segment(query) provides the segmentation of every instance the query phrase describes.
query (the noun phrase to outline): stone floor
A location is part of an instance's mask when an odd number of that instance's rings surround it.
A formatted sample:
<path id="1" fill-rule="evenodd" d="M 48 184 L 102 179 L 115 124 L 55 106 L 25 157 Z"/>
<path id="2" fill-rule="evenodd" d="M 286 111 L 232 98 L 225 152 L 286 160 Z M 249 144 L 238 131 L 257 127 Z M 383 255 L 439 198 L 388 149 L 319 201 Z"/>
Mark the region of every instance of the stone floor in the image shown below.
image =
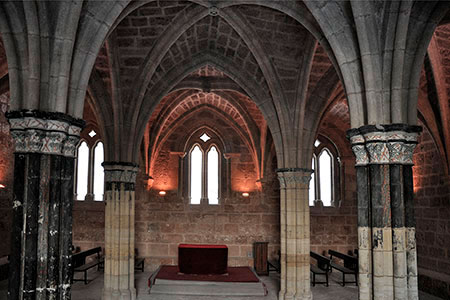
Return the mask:
<path id="1" fill-rule="evenodd" d="M 354 300 L 358 298 L 357 293 L 357 287 L 353 285 L 349 285 L 344 287 L 338 284 L 340 276 L 334 272 L 331 276 L 330 286 L 318 285 L 311 287 L 314 300 L 336 299 L 343 300 Z M 72 285 L 72 300 L 101 300 L 102 289 L 103 285 L 103 272 L 92 271 L 89 275 L 90 282 L 86 285 L 82 282 L 77 282 Z M 148 294 L 147 281 L 152 272 L 136 272 L 136 280 L 137 300 L 215 300 L 219 297 L 195 296 L 175 296 L 153 295 Z M 229 297 L 225 296 L 221 299 L 232 300 L 276 300 L 279 287 L 279 275 L 271 272 L 270 276 L 262 276 L 261 279 L 267 287 L 269 292 L 266 297 Z M 7 281 L 0 281 L 0 300 L 6 300 Z M 442 300 L 440 299 L 420 292 L 420 300 Z"/>

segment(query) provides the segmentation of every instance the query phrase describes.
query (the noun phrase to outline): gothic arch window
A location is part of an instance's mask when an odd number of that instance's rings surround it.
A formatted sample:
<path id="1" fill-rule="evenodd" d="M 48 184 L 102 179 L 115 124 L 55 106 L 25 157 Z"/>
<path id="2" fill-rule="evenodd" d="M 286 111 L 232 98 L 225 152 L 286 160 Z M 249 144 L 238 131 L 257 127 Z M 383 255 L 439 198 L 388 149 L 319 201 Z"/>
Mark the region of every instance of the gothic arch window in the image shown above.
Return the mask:
<path id="1" fill-rule="evenodd" d="M 219 147 L 215 140 L 204 131 L 194 142 L 190 149 L 188 157 L 189 174 L 188 179 L 189 182 L 188 187 L 189 203 L 195 205 L 206 203 L 210 205 L 218 205 L 220 197 L 220 189 L 221 185 L 220 180 L 221 156 Z"/>
<path id="2" fill-rule="evenodd" d="M 82 140 L 79 144 L 77 148 L 76 167 L 76 185 L 75 183 L 76 189 L 76 200 L 85 200 L 86 194 L 87 196 L 88 186 L 89 162 L 89 154 L 90 150 L 86 142 Z"/>
<path id="3" fill-rule="evenodd" d="M 93 177 L 92 175 L 93 181 L 93 192 L 95 201 L 103 201 L 104 187 L 104 171 L 102 165 L 104 161 L 104 150 L 103 143 L 100 141 L 95 144 L 94 150 L 94 158 Z"/>
<path id="4" fill-rule="evenodd" d="M 74 191 L 75 195 L 75 200 L 82 201 L 86 200 L 103 201 L 104 187 L 104 171 L 102 165 L 104 161 L 104 145 L 94 130 L 90 130 L 88 134 L 82 134 L 82 138 L 77 147 L 75 163 Z"/>
<path id="5" fill-rule="evenodd" d="M 203 168 L 203 153 L 198 144 L 194 146 L 190 154 L 190 204 L 200 204 L 202 199 L 202 192 L 203 182 L 202 178 Z"/>
<path id="6" fill-rule="evenodd" d="M 325 137 L 319 136 L 314 145 L 314 150 L 311 162 L 311 169 L 314 171 L 311 177 L 309 193 L 309 205 L 314 206 L 320 203 L 324 206 L 338 206 L 339 184 L 339 158 L 337 150 L 333 143 Z"/>

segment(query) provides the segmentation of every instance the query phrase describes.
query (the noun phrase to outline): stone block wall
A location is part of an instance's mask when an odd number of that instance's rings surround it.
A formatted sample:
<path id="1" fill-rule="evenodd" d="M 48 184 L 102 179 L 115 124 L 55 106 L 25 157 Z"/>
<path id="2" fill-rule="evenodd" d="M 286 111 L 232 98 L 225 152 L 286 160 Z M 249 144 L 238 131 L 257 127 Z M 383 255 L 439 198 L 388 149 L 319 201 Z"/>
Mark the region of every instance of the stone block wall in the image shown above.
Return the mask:
<path id="1" fill-rule="evenodd" d="M 356 177 L 354 165 L 354 159 L 351 157 L 343 157 L 341 160 L 341 178 L 340 182 L 341 192 L 339 196 L 340 204 L 335 207 L 310 207 L 311 217 L 311 250 L 320 254 L 328 255 L 328 250 L 332 249 L 343 253 L 347 253 L 357 248 L 357 214 L 356 191 Z"/>
<path id="2" fill-rule="evenodd" d="M 73 237 L 72 244 L 80 250 L 82 251 L 97 247 L 104 247 L 105 235 L 105 203 L 98 201 L 74 201 L 73 214 Z"/>
<path id="3" fill-rule="evenodd" d="M 420 137 L 419 143 L 414 154 L 414 162 L 415 166 L 413 167 L 415 199 L 415 212 L 417 224 L 416 230 L 419 276 L 419 288 L 427 292 L 446 299 L 450 296 L 450 178 L 445 172 L 444 166 L 434 141 L 428 130 L 424 126 L 424 131 Z"/>
<path id="4" fill-rule="evenodd" d="M 178 244 L 183 243 L 206 244 L 226 244 L 229 249 L 228 265 L 233 266 L 253 266 L 253 251 L 252 246 L 253 242 L 262 241 L 269 241 L 269 257 L 276 257 L 278 253 L 280 240 L 279 213 L 279 196 L 265 196 L 258 192 L 251 193 L 247 199 L 238 193 L 233 193 L 231 197 L 223 199 L 219 205 L 190 205 L 187 199 L 177 196 L 177 191 L 167 191 L 166 196 L 160 196 L 157 189 L 147 190 L 143 184 L 138 184 L 136 191 L 136 247 L 140 256 L 146 257 L 150 269 L 155 269 L 161 264 L 177 264 L 178 250 Z"/>
<path id="5" fill-rule="evenodd" d="M 0 190 L 0 234 L 1 238 L 0 249 L 0 257 L 8 255 L 10 250 L 10 231 L 12 220 L 12 198 L 13 176 L 14 157 L 13 150 L 13 142 L 9 132 L 9 124 L 5 117 L 5 113 L 8 109 L 9 103 L 9 94 L 4 94 L 0 96 L 0 184 L 4 184 L 5 188 Z"/>

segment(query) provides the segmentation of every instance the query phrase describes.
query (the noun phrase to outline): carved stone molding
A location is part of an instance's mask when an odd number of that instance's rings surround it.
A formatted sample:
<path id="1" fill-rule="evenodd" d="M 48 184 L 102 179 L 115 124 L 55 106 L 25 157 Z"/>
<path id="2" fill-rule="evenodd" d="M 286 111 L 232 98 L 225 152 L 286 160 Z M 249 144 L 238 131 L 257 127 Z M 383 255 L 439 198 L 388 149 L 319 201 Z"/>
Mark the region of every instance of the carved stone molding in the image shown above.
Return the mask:
<path id="1" fill-rule="evenodd" d="M 368 126 L 364 126 L 360 128 L 349 130 L 347 134 L 352 144 L 352 149 L 356 157 L 356 166 L 362 166 L 370 164 L 394 164 L 413 165 L 413 153 L 417 143 L 418 134 L 422 128 L 415 126 L 409 126 L 401 124 L 392 124 L 390 125 Z"/>
<path id="2" fill-rule="evenodd" d="M 281 189 L 282 188 L 293 188 L 300 187 L 307 188 L 309 187 L 309 183 L 311 179 L 311 175 L 313 172 L 313 170 L 300 168 L 293 168 L 291 169 L 278 169 L 277 171 Z"/>
<path id="3" fill-rule="evenodd" d="M 82 128 L 81 122 L 72 123 L 69 118 L 49 119 L 38 118 L 33 116 L 22 116 L 12 113 L 8 114 L 10 126 L 10 132 L 15 142 L 15 153 L 36 153 L 60 155 L 71 157 L 75 157 L 76 148 Z"/>
<path id="4" fill-rule="evenodd" d="M 101 165 L 103 165 L 105 173 L 105 183 L 130 183 L 134 184 L 136 181 L 136 176 L 139 169 L 137 165 L 130 163 L 109 162 L 105 162 Z"/>

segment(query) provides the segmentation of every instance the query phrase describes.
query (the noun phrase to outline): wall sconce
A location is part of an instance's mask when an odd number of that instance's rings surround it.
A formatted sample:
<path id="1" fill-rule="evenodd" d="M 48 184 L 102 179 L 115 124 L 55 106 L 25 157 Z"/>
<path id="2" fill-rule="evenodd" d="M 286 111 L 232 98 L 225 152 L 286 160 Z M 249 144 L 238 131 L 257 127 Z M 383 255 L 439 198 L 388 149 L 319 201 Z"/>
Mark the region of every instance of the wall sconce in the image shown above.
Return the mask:
<path id="1" fill-rule="evenodd" d="M 0 184 L 0 189 L 4 189 L 7 187 L 3 184 Z"/>
<path id="2" fill-rule="evenodd" d="M 161 196 L 165 196 L 166 195 L 166 191 L 162 190 L 160 191 L 159 192 L 160 197 Z"/>
<path id="3" fill-rule="evenodd" d="M 242 195 L 244 197 L 249 197 L 249 193 L 247 192 L 243 192 Z"/>

